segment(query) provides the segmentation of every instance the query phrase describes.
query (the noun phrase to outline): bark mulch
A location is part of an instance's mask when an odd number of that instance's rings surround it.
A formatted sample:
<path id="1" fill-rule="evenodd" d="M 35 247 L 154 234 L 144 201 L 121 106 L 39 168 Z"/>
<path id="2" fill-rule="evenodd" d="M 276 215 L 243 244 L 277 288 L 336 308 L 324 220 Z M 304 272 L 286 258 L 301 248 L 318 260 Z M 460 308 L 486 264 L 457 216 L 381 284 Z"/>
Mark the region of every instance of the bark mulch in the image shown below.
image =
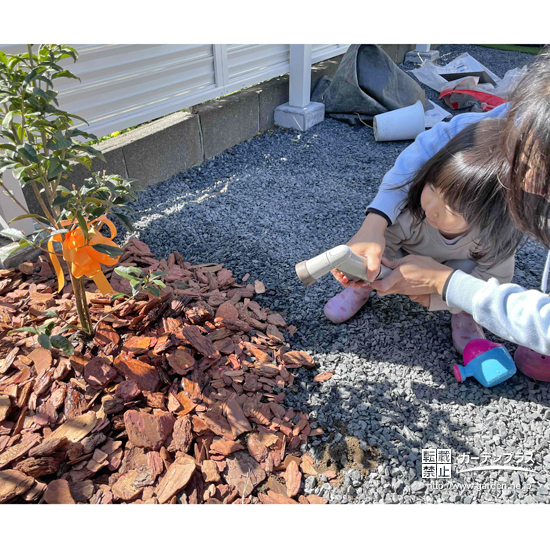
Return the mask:
<path id="1" fill-rule="evenodd" d="M 45 256 L 0 273 L 0 502 L 101 503 L 327 503 L 315 495 L 304 496 L 301 487 L 302 476 L 317 474 L 311 457 L 301 454 L 298 447 L 323 430 L 310 426 L 307 413 L 298 413 L 284 406 L 284 389 L 294 383 L 293 369 L 314 367 L 314 360 L 305 352 L 291 350 L 284 337 L 297 329 L 287 325 L 282 315 L 260 306 L 253 298 L 266 290 L 262 282 L 248 283 L 246 275 L 239 285 L 231 272 L 220 264 L 191 265 L 176 252 L 158 261 L 145 243 L 130 238 L 118 265 L 133 265 L 146 270 L 166 270 L 166 290 L 159 299 L 143 293 L 130 300 L 122 298 L 113 301 L 94 292 L 86 292 L 93 321 L 99 325 L 93 340 L 73 340 L 76 352 L 70 359 L 58 350 L 41 349 L 35 337 L 22 332 L 6 335 L 12 328 L 43 325 L 51 309 L 69 324 L 78 324 L 70 285 L 58 295 L 54 275 Z M 129 283 L 110 268 L 106 274 L 116 292 L 129 292 Z M 56 334 L 65 325 L 61 322 L 52 333 Z"/>

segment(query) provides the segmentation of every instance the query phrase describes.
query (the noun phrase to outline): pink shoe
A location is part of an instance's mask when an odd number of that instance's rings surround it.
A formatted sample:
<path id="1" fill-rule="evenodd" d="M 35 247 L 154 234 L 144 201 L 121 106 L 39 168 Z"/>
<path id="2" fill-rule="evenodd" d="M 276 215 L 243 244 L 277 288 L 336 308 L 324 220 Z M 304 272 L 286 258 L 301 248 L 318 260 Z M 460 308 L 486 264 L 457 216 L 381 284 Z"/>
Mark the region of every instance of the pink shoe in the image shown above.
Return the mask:
<path id="1" fill-rule="evenodd" d="M 336 295 L 327 302 L 324 309 L 324 313 L 329 320 L 336 324 L 340 324 L 348 320 L 356 314 L 365 304 L 368 300 L 373 289 L 370 287 L 364 287 L 358 288 L 348 287 L 342 292 Z"/>
<path id="2" fill-rule="evenodd" d="M 541 381 L 550 382 L 550 356 L 540 354 L 523 346 L 519 346 L 514 355 L 514 360 L 518 369 L 525 375 L 535 380 Z"/>
<path id="3" fill-rule="evenodd" d="M 451 315 L 452 337 L 453 343 L 457 351 L 462 354 L 466 345 L 472 340 L 477 339 L 486 339 L 482 328 L 474 320 L 471 315 L 461 311 L 460 313 Z"/>

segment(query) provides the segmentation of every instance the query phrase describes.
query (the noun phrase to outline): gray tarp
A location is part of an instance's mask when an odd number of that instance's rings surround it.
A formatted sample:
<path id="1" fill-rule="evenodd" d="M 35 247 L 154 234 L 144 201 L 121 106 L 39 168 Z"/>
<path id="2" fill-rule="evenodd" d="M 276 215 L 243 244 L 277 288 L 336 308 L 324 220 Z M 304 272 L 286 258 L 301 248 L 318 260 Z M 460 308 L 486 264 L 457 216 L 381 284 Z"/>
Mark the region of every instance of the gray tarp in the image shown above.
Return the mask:
<path id="1" fill-rule="evenodd" d="M 324 77 L 316 84 L 311 100 L 324 103 L 326 116 L 345 121 L 351 124 L 358 124 L 362 122 L 372 125 L 373 116 L 382 113 L 414 104 L 419 99 L 426 105 L 425 92 L 415 80 L 400 69 L 378 45 L 363 44 L 350 46 L 343 58 L 333 78 Z"/>

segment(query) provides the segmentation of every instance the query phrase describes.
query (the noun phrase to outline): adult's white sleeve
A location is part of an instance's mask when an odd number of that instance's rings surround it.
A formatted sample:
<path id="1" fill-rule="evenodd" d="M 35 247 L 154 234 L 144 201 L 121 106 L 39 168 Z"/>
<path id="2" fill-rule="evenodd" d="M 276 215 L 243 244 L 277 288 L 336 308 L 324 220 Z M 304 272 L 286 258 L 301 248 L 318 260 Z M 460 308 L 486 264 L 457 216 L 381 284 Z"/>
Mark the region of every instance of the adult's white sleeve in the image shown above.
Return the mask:
<path id="1" fill-rule="evenodd" d="M 457 269 L 450 277 L 445 286 L 443 296 L 447 304 L 452 307 L 458 307 L 471 314 L 476 322 L 502 338 L 541 353 L 550 355 L 550 296 L 536 290 L 527 290 L 516 284 L 500 284 L 494 277 L 485 282 Z"/>

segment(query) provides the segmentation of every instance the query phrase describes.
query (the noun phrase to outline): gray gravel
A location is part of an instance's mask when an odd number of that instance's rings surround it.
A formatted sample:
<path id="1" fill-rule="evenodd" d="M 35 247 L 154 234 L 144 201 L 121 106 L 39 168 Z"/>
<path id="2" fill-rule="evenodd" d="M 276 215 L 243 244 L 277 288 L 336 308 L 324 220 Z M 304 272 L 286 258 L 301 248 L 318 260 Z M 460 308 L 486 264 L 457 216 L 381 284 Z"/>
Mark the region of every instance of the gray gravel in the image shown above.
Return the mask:
<path id="1" fill-rule="evenodd" d="M 139 237 L 148 243 L 159 257 L 178 249 L 191 263 L 222 262 L 239 277 L 247 273 L 265 283 L 268 291 L 257 300 L 264 305 L 288 314 L 287 321 L 299 327 L 291 342 L 293 347 L 310 351 L 318 363 L 315 371 L 298 371 L 296 386 L 288 391 L 287 401 L 298 410 L 306 410 L 326 433 L 306 448 L 317 457 L 338 438 L 359 438 L 362 450 L 370 446 L 378 450 L 377 465 L 370 471 L 345 468 L 344 483 L 336 489 L 324 479 L 305 480 L 305 491 L 328 497 L 331 502 L 380 503 L 453 502 L 460 503 L 503 502 L 550 502 L 550 482 L 546 473 L 550 464 L 550 385 L 533 382 L 519 373 L 506 383 L 487 390 L 473 380 L 459 385 L 453 377 L 451 366 L 460 359 L 451 344 L 450 315 L 445 312 L 429 313 L 403 296 L 373 297 L 369 305 L 355 318 L 343 326 L 333 326 L 321 313 L 325 302 L 341 289 L 330 276 L 308 289 L 301 286 L 294 273 L 294 264 L 333 246 L 346 242 L 362 223 L 366 205 L 372 199 L 383 176 L 409 142 L 375 143 L 370 127 L 356 128 L 328 119 L 305 133 L 281 129 L 266 133 L 140 194 L 135 222 Z M 470 46 L 440 46 L 443 65 L 466 50 L 500 76 L 510 69 L 527 63 L 533 56 Z M 421 477 L 421 450 L 429 447 L 453 450 L 453 485 L 435 488 Z M 520 466 L 519 460 L 531 452 L 533 462 L 526 466 L 537 473 L 494 471 L 457 474 L 459 455 L 483 458 L 482 452 L 490 455 L 489 463 L 503 463 L 506 453 L 513 453 L 509 465 Z M 518 255 L 515 281 L 527 287 L 538 287 L 544 260 L 544 249 L 529 243 Z M 314 374 L 334 369 L 335 375 L 324 384 L 312 383 Z M 436 93 L 428 90 L 428 96 L 435 100 Z"/>

